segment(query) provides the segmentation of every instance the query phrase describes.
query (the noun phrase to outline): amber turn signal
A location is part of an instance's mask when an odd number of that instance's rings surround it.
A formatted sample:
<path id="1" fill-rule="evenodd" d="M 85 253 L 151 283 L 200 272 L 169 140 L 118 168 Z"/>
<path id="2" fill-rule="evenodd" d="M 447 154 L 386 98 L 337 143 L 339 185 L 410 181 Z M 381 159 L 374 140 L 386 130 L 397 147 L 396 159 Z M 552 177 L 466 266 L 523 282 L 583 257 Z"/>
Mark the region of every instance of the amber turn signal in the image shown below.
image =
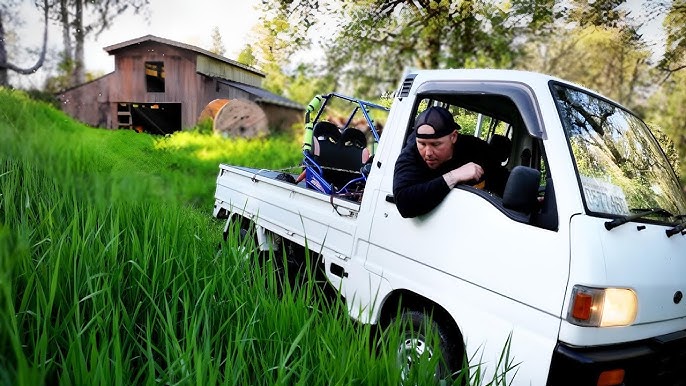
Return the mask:
<path id="1" fill-rule="evenodd" d="M 624 380 L 625 373 L 625 369 L 615 369 L 611 370 L 604 371 L 600 374 L 598 379 L 597 386 L 617 386 L 622 384 Z"/>
<path id="2" fill-rule="evenodd" d="M 593 297 L 586 293 L 577 292 L 573 304 L 572 316 L 577 319 L 582 320 L 589 320 L 591 316 L 591 308 L 593 304 Z"/>

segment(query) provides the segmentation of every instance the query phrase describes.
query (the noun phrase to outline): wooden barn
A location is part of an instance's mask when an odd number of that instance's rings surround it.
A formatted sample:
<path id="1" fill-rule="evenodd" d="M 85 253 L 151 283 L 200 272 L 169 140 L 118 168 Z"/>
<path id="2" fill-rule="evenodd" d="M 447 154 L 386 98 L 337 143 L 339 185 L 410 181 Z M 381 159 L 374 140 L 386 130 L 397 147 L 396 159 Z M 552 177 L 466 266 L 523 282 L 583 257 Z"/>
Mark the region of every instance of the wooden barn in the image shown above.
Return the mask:
<path id="1" fill-rule="evenodd" d="M 265 75 L 258 70 L 194 46 L 154 36 L 149 35 L 103 48 L 115 58 L 115 71 L 92 81 L 65 91 L 59 95 L 63 110 L 75 118 L 89 125 L 106 128 L 130 128 L 151 133 L 165 134 L 196 126 L 200 115 L 208 104 L 217 99 L 237 101 L 250 106 L 257 105 L 266 117 L 268 127 L 277 130 L 288 130 L 293 124 L 301 121 L 304 107 L 288 99 L 262 89 L 261 85 Z"/>

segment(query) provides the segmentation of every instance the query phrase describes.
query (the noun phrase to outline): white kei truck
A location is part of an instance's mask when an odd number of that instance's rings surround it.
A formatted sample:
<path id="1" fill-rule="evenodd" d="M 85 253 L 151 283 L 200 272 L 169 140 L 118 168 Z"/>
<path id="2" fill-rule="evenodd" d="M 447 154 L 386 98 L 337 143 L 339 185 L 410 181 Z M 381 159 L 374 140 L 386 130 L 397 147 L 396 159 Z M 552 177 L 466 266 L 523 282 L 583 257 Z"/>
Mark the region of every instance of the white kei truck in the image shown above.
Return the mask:
<path id="1" fill-rule="evenodd" d="M 516 371 L 507 372 L 507 385 L 686 385 L 686 199 L 679 180 L 661 147 L 643 120 L 621 105 L 584 87 L 547 75 L 513 70 L 454 69 L 413 71 L 404 76 L 395 94 L 381 135 L 372 122 L 373 157 L 359 164 L 358 189 L 341 189 L 342 182 L 327 181 L 324 152 L 335 152 L 324 144 L 336 141 L 317 133 L 317 123 L 306 139 L 305 159 L 322 157 L 319 172 L 330 189 L 322 190 L 319 181 L 277 177 L 278 172 L 220 164 L 213 216 L 234 223 L 253 226 L 260 250 L 283 250 L 291 244 L 308 248 L 325 271 L 326 277 L 345 301 L 350 317 L 361 323 L 385 326 L 400 314 L 411 325 L 397 350 L 401 370 L 412 365 L 412 354 L 442 352 L 445 373 L 460 371 L 462 357 L 478 362 L 485 374 L 495 374 L 506 341 Z M 394 165 L 403 147 L 413 141 L 414 120 L 421 111 L 434 104 L 448 108 L 467 135 L 479 136 L 495 148 L 492 155 L 505 177 L 500 191 L 458 184 L 437 207 L 428 213 L 410 219 L 400 216 L 393 193 Z M 438 347 L 428 347 L 421 327 L 430 325 L 440 331 Z M 368 118 L 369 104 L 356 109 Z M 308 107 L 307 115 L 315 111 L 320 98 Z M 314 121 L 326 122 L 321 112 Z M 352 129 L 337 127 L 339 133 Z"/>

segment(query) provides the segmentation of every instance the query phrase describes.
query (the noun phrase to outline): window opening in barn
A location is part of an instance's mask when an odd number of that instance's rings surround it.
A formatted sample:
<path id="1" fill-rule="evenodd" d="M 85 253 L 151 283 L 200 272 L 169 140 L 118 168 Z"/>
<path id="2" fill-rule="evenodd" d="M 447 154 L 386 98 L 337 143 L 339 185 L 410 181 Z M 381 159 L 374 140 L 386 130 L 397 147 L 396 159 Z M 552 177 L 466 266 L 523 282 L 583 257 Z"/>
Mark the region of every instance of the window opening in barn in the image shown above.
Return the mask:
<path id="1" fill-rule="evenodd" d="M 164 62 L 145 62 L 145 73 L 147 92 L 165 92 L 165 83 Z"/>

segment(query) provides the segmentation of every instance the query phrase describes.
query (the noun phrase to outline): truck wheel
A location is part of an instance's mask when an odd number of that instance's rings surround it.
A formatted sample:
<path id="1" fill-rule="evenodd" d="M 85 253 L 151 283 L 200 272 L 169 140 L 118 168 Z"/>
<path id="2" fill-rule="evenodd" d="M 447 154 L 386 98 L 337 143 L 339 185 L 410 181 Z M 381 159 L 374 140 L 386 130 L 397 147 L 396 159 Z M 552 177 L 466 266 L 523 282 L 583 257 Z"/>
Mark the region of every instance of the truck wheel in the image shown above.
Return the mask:
<path id="1" fill-rule="evenodd" d="M 238 243 L 238 247 L 240 248 L 239 252 L 246 257 L 244 258 L 249 258 L 252 253 L 256 250 L 258 244 L 257 239 L 255 235 L 254 229 L 241 225 L 239 230 L 239 234 L 237 239 Z"/>
<path id="2" fill-rule="evenodd" d="M 449 331 L 440 324 L 430 318 L 429 314 L 423 311 L 405 310 L 399 317 L 401 325 L 401 338 L 395 351 L 398 365 L 401 371 L 401 378 L 404 382 L 412 376 L 412 370 L 420 360 L 430 360 L 440 353 L 440 361 L 436 363 L 434 374 L 436 380 L 451 379 L 454 373 L 462 369 L 462 359 L 464 352 L 462 345 L 461 334 L 455 334 L 455 339 L 459 339 L 459 343 L 453 339 Z M 463 376 L 465 385 L 467 379 Z"/>
<path id="3" fill-rule="evenodd" d="M 238 236 L 239 244 L 242 249 L 239 252 L 253 265 L 253 269 L 262 269 L 265 274 L 264 278 L 265 280 L 263 284 L 267 287 L 274 286 L 276 292 L 280 297 L 283 292 L 285 279 L 285 270 L 280 251 L 260 251 L 257 238 L 255 231 L 255 224 L 248 222 L 243 222 L 240 227 Z M 273 272 L 273 281 L 271 276 Z"/>

